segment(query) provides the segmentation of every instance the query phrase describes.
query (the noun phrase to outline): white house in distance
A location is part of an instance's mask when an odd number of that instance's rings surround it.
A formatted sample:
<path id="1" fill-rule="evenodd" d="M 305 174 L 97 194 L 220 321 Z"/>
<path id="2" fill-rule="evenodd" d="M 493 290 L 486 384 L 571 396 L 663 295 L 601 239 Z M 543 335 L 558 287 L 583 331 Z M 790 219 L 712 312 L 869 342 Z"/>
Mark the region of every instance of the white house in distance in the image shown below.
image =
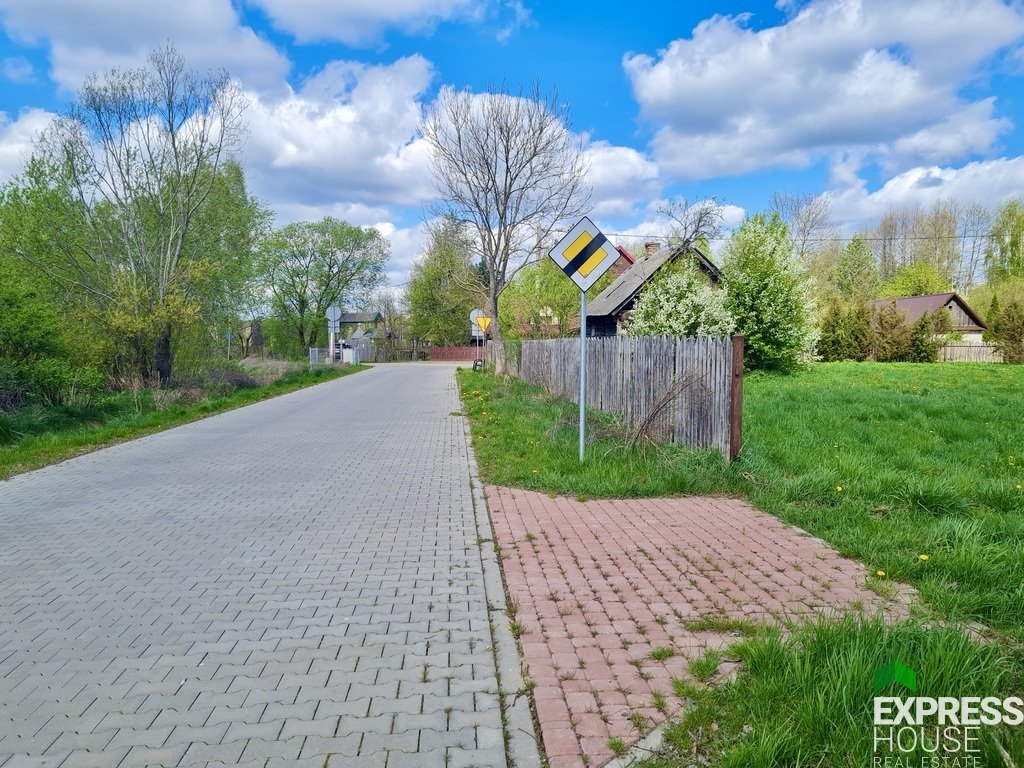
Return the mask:
<path id="1" fill-rule="evenodd" d="M 982 334 L 988 328 L 985 323 L 956 292 L 946 292 L 931 295 L 904 297 L 872 301 L 872 306 L 875 311 L 891 303 L 895 303 L 898 309 L 903 312 L 908 323 L 912 324 L 926 312 L 930 314 L 943 309 L 950 311 L 953 329 L 963 334 L 965 344 L 983 344 Z"/>

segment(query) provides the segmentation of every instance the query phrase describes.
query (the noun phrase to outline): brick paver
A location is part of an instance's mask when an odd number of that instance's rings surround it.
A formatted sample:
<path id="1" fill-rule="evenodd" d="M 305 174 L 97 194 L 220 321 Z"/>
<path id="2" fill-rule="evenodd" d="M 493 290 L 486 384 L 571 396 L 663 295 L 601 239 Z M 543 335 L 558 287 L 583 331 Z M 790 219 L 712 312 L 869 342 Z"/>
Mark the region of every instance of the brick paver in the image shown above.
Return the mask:
<path id="1" fill-rule="evenodd" d="M 737 640 L 729 634 L 693 630 L 692 621 L 708 617 L 772 621 L 840 610 L 876 611 L 884 601 L 864 588 L 865 570 L 820 542 L 737 500 L 721 498 L 685 498 L 580 502 L 529 491 L 488 487 L 487 498 L 509 595 L 522 631 L 520 641 L 545 749 L 552 768 L 595 768 L 613 757 L 608 739 L 619 738 L 628 744 L 641 737 L 637 726 L 651 727 L 678 710 L 682 702 L 673 695 L 673 678 L 689 680 L 688 661 Z"/>
<path id="2" fill-rule="evenodd" d="M 421 364 L 382 367 L 98 452 L 0 483 L 0 766 L 125 767 L 147 765 L 332 766 L 505 765 L 495 671 L 464 432 L 452 368 Z"/>

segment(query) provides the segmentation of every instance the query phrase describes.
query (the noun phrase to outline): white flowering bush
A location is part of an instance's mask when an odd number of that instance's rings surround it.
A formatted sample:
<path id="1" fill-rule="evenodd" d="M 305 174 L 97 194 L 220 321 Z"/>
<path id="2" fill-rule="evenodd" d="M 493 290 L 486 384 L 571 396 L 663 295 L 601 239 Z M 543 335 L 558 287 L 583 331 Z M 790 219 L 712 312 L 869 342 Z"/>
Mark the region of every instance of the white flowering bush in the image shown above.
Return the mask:
<path id="1" fill-rule="evenodd" d="M 629 335 L 724 336 L 731 334 L 735 327 L 735 321 L 725 306 L 725 293 L 709 286 L 707 278 L 694 267 L 685 265 L 674 265 L 671 269 L 665 270 L 647 285 L 638 296 L 627 325 Z"/>
<path id="2" fill-rule="evenodd" d="M 790 370 L 811 358 L 817 335 L 812 322 L 814 311 L 809 281 L 802 265 L 796 257 L 785 223 L 775 213 L 769 218 L 762 214 L 756 214 L 744 222 L 726 244 L 722 273 L 726 295 L 725 308 L 736 318 L 737 332 L 745 336 L 745 367 L 752 369 Z"/>

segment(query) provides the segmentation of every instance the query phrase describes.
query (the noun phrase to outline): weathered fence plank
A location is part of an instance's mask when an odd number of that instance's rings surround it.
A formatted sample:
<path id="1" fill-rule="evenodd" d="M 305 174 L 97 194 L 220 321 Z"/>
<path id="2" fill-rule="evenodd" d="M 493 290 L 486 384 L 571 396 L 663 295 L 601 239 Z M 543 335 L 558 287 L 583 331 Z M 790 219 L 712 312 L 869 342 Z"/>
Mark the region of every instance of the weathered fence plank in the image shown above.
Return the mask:
<path id="1" fill-rule="evenodd" d="M 733 458 L 738 452 L 739 433 L 730 416 L 741 403 L 736 391 L 740 381 L 734 372 L 734 341 L 728 338 L 626 337 L 596 337 L 587 340 L 588 376 L 587 406 L 616 414 L 632 432 L 642 432 L 653 439 L 696 448 L 719 450 L 726 458 Z M 572 401 L 577 402 L 580 359 L 578 338 L 523 341 L 518 373 L 521 378 Z"/>
<path id="2" fill-rule="evenodd" d="M 939 351 L 939 360 L 946 362 L 1002 362 L 1002 356 L 995 345 L 987 344 L 955 344 L 940 346 Z"/>

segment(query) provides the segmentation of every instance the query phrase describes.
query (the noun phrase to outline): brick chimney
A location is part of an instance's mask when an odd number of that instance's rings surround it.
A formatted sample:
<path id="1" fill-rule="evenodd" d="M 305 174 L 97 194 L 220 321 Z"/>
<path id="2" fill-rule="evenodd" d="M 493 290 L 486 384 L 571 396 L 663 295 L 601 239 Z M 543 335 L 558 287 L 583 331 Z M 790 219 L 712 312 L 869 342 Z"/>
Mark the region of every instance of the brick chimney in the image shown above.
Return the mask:
<path id="1" fill-rule="evenodd" d="M 653 256 L 659 249 L 660 251 L 661 243 L 658 241 L 649 241 L 645 243 L 645 255 L 649 257 Z"/>

